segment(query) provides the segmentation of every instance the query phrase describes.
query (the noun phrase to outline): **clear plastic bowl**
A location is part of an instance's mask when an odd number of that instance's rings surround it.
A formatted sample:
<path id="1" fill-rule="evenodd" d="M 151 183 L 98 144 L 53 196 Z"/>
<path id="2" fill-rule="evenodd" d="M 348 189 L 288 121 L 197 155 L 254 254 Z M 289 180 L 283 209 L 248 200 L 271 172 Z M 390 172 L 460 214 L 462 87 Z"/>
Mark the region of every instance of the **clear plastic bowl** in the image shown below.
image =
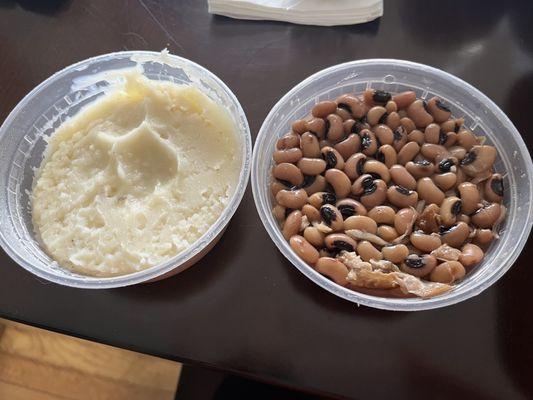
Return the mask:
<path id="1" fill-rule="evenodd" d="M 409 311 L 438 308 L 462 301 L 478 294 L 498 280 L 512 265 L 520 253 L 528 238 L 532 224 L 533 190 L 533 168 L 530 155 L 519 133 L 504 113 L 488 98 L 475 88 L 458 78 L 440 70 L 424 65 L 400 60 L 386 59 L 372 59 L 344 63 L 321 71 L 309 77 L 288 92 L 273 108 L 262 125 L 254 147 L 252 163 L 252 189 L 258 213 L 267 231 L 274 242 L 287 259 L 312 281 L 334 294 L 355 303 L 383 309 Z M 382 89 L 394 93 L 413 89 L 421 99 L 436 95 L 444 99 L 451 107 L 454 116 L 465 116 L 465 124 L 478 135 L 486 135 L 488 143 L 496 146 L 500 154 L 494 168 L 505 176 L 504 184 L 506 189 L 504 200 L 508 213 L 501 231 L 501 238 L 493 243 L 483 262 L 451 291 L 443 295 L 428 299 L 411 298 L 403 299 L 378 297 L 349 290 L 334 283 L 303 262 L 291 249 L 272 214 L 273 201 L 269 188 L 271 177 L 272 157 L 276 140 L 290 130 L 291 122 L 309 114 L 313 105 L 320 101 L 331 99 L 345 93 L 361 94 L 367 88 Z"/>
<path id="2" fill-rule="evenodd" d="M 153 52 L 132 51 L 112 53 L 88 59 L 72 65 L 58 72 L 32 90 L 13 110 L 0 128 L 0 244 L 8 255 L 24 268 L 40 277 L 59 284 L 83 288 L 110 288 L 130 285 L 164 278 L 182 271 L 197 261 L 211 249 L 220 237 L 243 197 L 249 177 L 251 153 L 251 138 L 248 123 L 243 110 L 234 94 L 217 76 L 192 61 L 176 56 Z M 73 116 L 83 107 L 102 95 L 109 82 L 105 80 L 105 72 L 132 67 L 141 62 L 145 75 L 150 79 L 172 81 L 179 84 L 195 85 L 215 101 L 224 105 L 235 122 L 241 142 L 242 163 L 238 184 L 226 208 L 211 228 L 189 248 L 166 262 L 136 273 L 108 278 L 92 277 L 77 274 L 60 267 L 40 248 L 33 231 L 29 198 L 32 187 L 34 171 L 40 165 L 46 144 L 45 140 L 65 119 Z"/>

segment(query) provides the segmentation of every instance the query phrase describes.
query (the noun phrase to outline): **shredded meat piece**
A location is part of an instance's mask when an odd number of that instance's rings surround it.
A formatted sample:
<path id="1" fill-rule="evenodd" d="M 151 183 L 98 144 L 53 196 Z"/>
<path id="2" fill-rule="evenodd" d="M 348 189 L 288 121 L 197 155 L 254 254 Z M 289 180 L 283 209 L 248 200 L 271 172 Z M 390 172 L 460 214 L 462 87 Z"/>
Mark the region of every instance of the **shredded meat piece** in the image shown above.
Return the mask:
<path id="1" fill-rule="evenodd" d="M 321 222 L 314 222 L 311 224 L 321 232 L 327 234 L 333 232 L 333 229 L 327 226 L 325 223 Z"/>
<path id="2" fill-rule="evenodd" d="M 366 240 L 380 246 L 384 246 L 390 243 L 386 241 L 380 237 L 376 235 L 363 231 L 355 229 L 351 229 L 353 230 L 349 230 L 345 231 L 346 234 L 354 239 L 359 240 Z"/>
<path id="3" fill-rule="evenodd" d="M 310 224 L 308 219 L 306 215 L 305 215 L 303 216 L 302 217 L 301 225 L 300 227 L 300 231 L 302 231 L 306 228 L 310 226 Z"/>
<path id="4" fill-rule="evenodd" d="M 439 247 L 431 252 L 430 254 L 434 256 L 436 258 L 441 261 L 456 261 L 458 260 L 460 255 L 461 255 L 461 251 L 446 244 L 444 244 Z"/>

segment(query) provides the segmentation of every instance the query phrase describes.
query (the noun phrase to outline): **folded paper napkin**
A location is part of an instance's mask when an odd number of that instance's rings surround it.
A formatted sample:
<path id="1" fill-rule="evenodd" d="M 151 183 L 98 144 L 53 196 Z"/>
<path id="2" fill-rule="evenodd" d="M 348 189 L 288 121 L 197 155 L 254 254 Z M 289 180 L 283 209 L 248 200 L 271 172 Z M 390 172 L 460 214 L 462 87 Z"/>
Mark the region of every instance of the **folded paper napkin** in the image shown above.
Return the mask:
<path id="1" fill-rule="evenodd" d="M 329 26 L 358 24 L 370 21 L 383 15 L 383 0 L 208 0 L 209 12 L 213 14 L 217 14 L 240 19 L 271 20 L 283 21 L 300 24 Z"/>

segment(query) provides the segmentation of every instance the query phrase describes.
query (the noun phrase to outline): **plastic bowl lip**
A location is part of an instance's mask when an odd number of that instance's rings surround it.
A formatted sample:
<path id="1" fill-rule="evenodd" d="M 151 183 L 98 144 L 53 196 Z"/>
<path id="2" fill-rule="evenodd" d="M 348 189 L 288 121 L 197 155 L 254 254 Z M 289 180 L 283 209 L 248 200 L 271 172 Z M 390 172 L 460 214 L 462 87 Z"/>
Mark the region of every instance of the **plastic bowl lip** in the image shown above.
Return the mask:
<path id="1" fill-rule="evenodd" d="M 40 269 L 26 262 L 18 253 L 13 250 L 0 225 L 0 245 L 3 249 L 16 263 L 37 276 L 52 282 L 66 286 L 88 289 L 104 289 L 122 287 L 149 281 L 177 268 L 179 273 L 184 268 L 184 264 L 199 253 L 223 231 L 236 211 L 243 197 L 249 181 L 251 165 L 252 145 L 251 135 L 247 117 L 238 99 L 228 86 L 217 76 L 206 68 L 186 58 L 171 54 L 164 56 L 179 63 L 176 64 L 195 67 L 207 75 L 221 87 L 236 106 L 238 113 L 237 117 L 243 122 L 243 134 L 239 134 L 243 147 L 241 151 L 243 157 L 240 175 L 233 194 L 223 212 L 207 232 L 198 239 L 186 250 L 165 262 L 135 273 L 107 278 L 84 276 L 58 276 L 49 271 Z M 45 87 L 66 73 L 78 69 L 82 66 L 87 67 L 103 59 L 120 58 L 125 58 L 137 55 L 154 56 L 153 62 L 158 62 L 157 58 L 162 53 L 153 51 L 119 51 L 95 56 L 72 64 L 53 74 L 30 91 L 13 109 L 0 127 L 0 142 L 7 133 L 6 128 L 20 111 Z"/>
<path id="2" fill-rule="evenodd" d="M 497 281 L 515 262 L 527 241 L 533 225 L 532 213 L 533 209 L 533 164 L 528 150 L 519 132 L 504 112 L 490 99 L 476 88 L 459 78 L 440 69 L 423 64 L 397 59 L 364 59 L 338 64 L 314 73 L 295 86 L 278 101 L 271 110 L 264 121 L 257 136 L 254 147 L 251 172 L 252 180 L 252 190 L 257 212 L 267 232 L 275 244 L 285 257 L 302 273 L 318 285 L 335 295 L 355 303 L 379 309 L 395 311 L 420 311 L 443 307 L 457 303 L 479 294 Z M 460 286 L 447 297 L 442 296 L 426 299 L 397 299 L 372 296 L 350 290 L 334 283 L 321 275 L 305 263 L 293 252 L 288 243 L 282 236 L 278 227 L 265 200 L 261 196 L 262 187 L 259 187 L 258 177 L 264 167 L 258 164 L 258 154 L 267 134 L 266 128 L 277 113 L 284 105 L 297 91 L 334 71 L 352 67 L 364 66 L 366 65 L 393 66 L 410 68 L 427 74 L 440 76 L 456 86 L 460 86 L 474 94 L 477 99 L 491 110 L 503 124 L 507 126 L 511 134 L 517 142 L 521 156 L 527 165 L 527 173 L 529 181 L 529 201 L 527 205 L 529 217 L 524 227 L 520 233 L 520 237 L 513 249 L 502 264 L 501 268 L 496 269 L 482 281 L 465 291 L 460 291 Z"/>

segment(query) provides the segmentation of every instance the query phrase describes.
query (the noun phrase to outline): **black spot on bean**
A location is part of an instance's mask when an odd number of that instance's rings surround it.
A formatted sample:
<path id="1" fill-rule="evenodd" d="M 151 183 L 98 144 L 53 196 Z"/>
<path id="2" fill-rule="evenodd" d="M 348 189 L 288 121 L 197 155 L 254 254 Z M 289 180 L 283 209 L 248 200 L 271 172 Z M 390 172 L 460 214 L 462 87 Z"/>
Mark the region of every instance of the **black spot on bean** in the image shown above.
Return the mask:
<path id="1" fill-rule="evenodd" d="M 329 169 L 334 168 L 336 165 L 338 160 L 337 159 L 336 155 L 332 151 L 328 151 L 322 154 L 322 158 L 326 161 L 326 168 Z"/>
<path id="2" fill-rule="evenodd" d="M 503 179 L 493 179 L 491 182 L 491 188 L 498 196 L 503 197 L 504 191 Z"/>
<path id="3" fill-rule="evenodd" d="M 375 156 L 375 159 L 383 163 L 385 162 L 385 156 L 383 152 L 382 151 L 378 151 Z"/>
<path id="4" fill-rule="evenodd" d="M 352 113 L 351 107 L 348 104 L 344 103 L 339 103 L 337 106 L 338 108 L 343 109 L 351 113 Z"/>
<path id="5" fill-rule="evenodd" d="M 459 124 L 456 120 L 454 130 L 455 133 L 458 133 L 461 126 L 461 124 Z"/>
<path id="6" fill-rule="evenodd" d="M 429 110 L 428 105 L 426 100 L 423 100 L 422 103 L 424 108 L 427 113 L 429 113 Z"/>
<path id="7" fill-rule="evenodd" d="M 362 124 L 366 124 L 367 122 L 367 115 L 362 116 L 364 117 L 359 118 L 358 122 L 359 121 Z"/>
<path id="8" fill-rule="evenodd" d="M 294 209 L 288 208 L 286 208 L 285 211 L 285 218 L 287 218 L 290 213 L 294 211 Z"/>
<path id="9" fill-rule="evenodd" d="M 452 232 L 457 226 L 458 225 L 453 225 L 450 227 L 440 226 L 439 231 L 440 235 L 444 235 Z"/>
<path id="10" fill-rule="evenodd" d="M 471 151 L 469 151 L 461 161 L 461 165 L 468 165 L 472 163 L 476 160 L 476 153 Z"/>
<path id="11" fill-rule="evenodd" d="M 385 112 L 378 121 L 379 124 L 383 124 L 386 123 L 387 118 L 389 114 L 386 112 Z"/>
<path id="12" fill-rule="evenodd" d="M 373 100 L 375 103 L 384 104 L 391 100 L 392 97 L 390 93 L 382 90 L 375 90 L 374 94 L 373 95 Z"/>
<path id="13" fill-rule="evenodd" d="M 324 191 L 324 192 L 333 194 L 334 196 L 335 192 L 335 191 L 331 184 L 327 183 L 325 188 Z"/>
<path id="14" fill-rule="evenodd" d="M 399 126 L 393 133 L 394 137 L 394 140 L 397 141 L 402 140 L 406 132 L 404 127 L 403 126 Z"/>
<path id="15" fill-rule="evenodd" d="M 438 141 L 440 145 L 443 145 L 447 140 L 447 136 L 446 132 L 445 132 L 441 129 L 439 133 L 439 141 Z"/>
<path id="16" fill-rule="evenodd" d="M 440 172 L 443 173 L 450 172 L 452 166 L 454 166 L 454 162 L 450 159 L 443 159 L 443 160 L 439 162 L 438 167 Z"/>
<path id="17" fill-rule="evenodd" d="M 322 197 L 323 204 L 335 204 L 337 199 L 335 194 L 330 192 L 325 192 Z"/>
<path id="18" fill-rule="evenodd" d="M 373 178 L 374 179 L 382 179 L 381 175 L 377 174 L 379 173 L 372 172 L 374 173 L 370 173 L 370 174 Z"/>
<path id="19" fill-rule="evenodd" d="M 330 128 L 331 125 L 329 119 L 326 119 L 325 122 L 325 139 L 329 138 L 328 137 L 328 135 Z"/>
<path id="20" fill-rule="evenodd" d="M 359 134 L 364 127 L 365 127 L 361 122 L 357 121 L 354 121 L 356 122 L 352 125 L 351 132 L 352 133 L 354 133 Z"/>
<path id="21" fill-rule="evenodd" d="M 412 192 L 408 189 L 400 185 L 396 185 L 396 191 L 404 195 L 410 195 L 411 193 Z"/>
<path id="22" fill-rule="evenodd" d="M 454 203 L 451 208 L 451 212 L 455 215 L 457 215 L 461 213 L 462 209 L 462 201 L 460 200 Z"/>
<path id="23" fill-rule="evenodd" d="M 362 185 L 364 189 L 369 188 L 374 184 L 373 179 L 375 178 L 371 177 L 367 177 L 362 181 Z M 379 177 L 378 179 L 380 179 Z"/>
<path id="24" fill-rule="evenodd" d="M 371 185 L 369 186 L 365 186 L 363 183 L 363 186 L 364 190 L 363 195 L 369 195 L 375 192 L 377 188 L 377 185 L 372 181 Z"/>
<path id="25" fill-rule="evenodd" d="M 356 171 L 359 176 L 363 174 L 364 164 L 364 159 L 361 159 L 357 162 L 356 167 Z"/>
<path id="26" fill-rule="evenodd" d="M 443 102 L 442 100 L 438 99 L 436 99 L 435 104 L 438 108 L 442 110 L 447 112 L 451 112 L 451 110 L 448 105 Z"/>
<path id="27" fill-rule="evenodd" d="M 333 242 L 334 247 L 340 251 L 344 250 L 349 252 L 353 252 L 354 250 L 353 246 L 350 244 L 344 241 L 340 240 L 337 240 Z"/>
<path id="28" fill-rule="evenodd" d="M 291 182 L 284 180 L 278 179 L 277 181 L 283 185 L 288 188 L 292 188 L 293 186 Z"/>
<path id="29" fill-rule="evenodd" d="M 363 150 L 369 148 L 372 144 L 372 139 L 366 134 L 364 134 L 361 138 L 361 147 Z"/>
<path id="30" fill-rule="evenodd" d="M 322 207 L 320 210 L 320 214 L 322 218 L 326 223 L 327 225 L 331 225 L 331 222 L 336 220 L 337 216 L 335 212 L 332 209 L 328 207 Z"/>
<path id="31" fill-rule="evenodd" d="M 309 187 L 310 186 L 314 183 L 316 179 L 316 175 L 304 175 L 304 180 L 300 187 L 303 188 Z"/>
<path id="32" fill-rule="evenodd" d="M 412 257 L 412 258 L 407 257 L 404 262 L 407 266 L 411 268 L 422 268 L 425 264 L 422 258 L 420 257 L 415 257 L 417 258 Z"/>
<path id="33" fill-rule="evenodd" d="M 344 219 L 345 219 L 356 214 L 355 209 L 353 206 L 349 205 L 345 204 L 347 205 L 340 205 L 338 208 L 340 212 Z"/>

